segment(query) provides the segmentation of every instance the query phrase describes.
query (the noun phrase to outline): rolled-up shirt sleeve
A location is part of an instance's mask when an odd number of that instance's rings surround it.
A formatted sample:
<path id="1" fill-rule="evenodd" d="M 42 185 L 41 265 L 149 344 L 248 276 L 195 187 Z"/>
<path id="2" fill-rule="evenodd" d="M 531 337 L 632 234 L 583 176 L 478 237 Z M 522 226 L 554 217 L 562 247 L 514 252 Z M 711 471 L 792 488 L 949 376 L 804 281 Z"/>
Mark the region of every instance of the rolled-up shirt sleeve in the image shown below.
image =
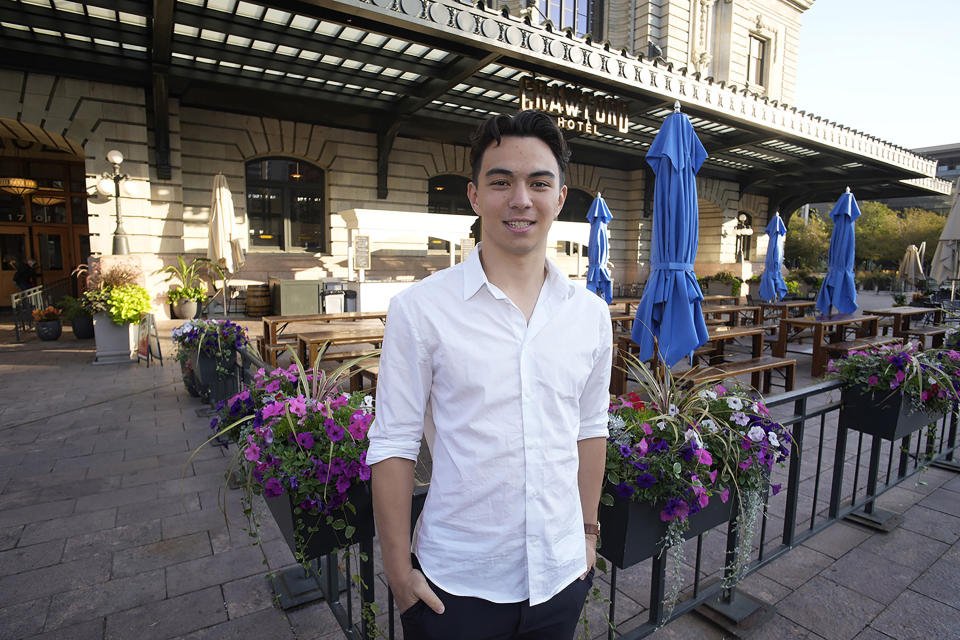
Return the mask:
<path id="1" fill-rule="evenodd" d="M 608 436 L 608 412 L 610 400 L 609 390 L 612 364 L 612 326 L 607 312 L 601 320 L 598 330 L 599 334 L 598 345 L 595 351 L 594 364 L 580 398 L 580 428 L 577 440 Z"/>
<path id="2" fill-rule="evenodd" d="M 397 296 L 391 301 L 388 312 L 380 361 L 375 409 L 375 419 L 369 432 L 370 443 L 366 459 L 367 464 L 371 465 L 392 457 L 398 457 L 416 461 L 423 432 L 425 412 L 429 397 L 432 380 L 432 368 L 416 326 L 401 296 Z"/>

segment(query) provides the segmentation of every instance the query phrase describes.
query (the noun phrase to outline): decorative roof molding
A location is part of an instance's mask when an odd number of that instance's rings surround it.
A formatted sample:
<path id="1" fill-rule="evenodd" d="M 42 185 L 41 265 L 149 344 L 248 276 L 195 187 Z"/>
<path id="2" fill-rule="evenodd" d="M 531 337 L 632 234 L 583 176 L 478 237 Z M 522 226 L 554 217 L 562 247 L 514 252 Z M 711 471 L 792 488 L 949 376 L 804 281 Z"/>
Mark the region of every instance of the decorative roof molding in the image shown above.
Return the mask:
<path id="1" fill-rule="evenodd" d="M 359 14 L 392 24 L 408 26 L 424 33 L 494 50 L 508 51 L 527 62 L 593 78 L 600 87 L 615 87 L 627 93 L 640 91 L 670 101 L 677 100 L 706 114 L 715 114 L 727 121 L 738 121 L 798 140 L 802 140 L 865 157 L 935 181 L 936 162 L 871 135 L 828 121 L 821 117 L 709 79 L 701 80 L 698 74 L 688 75 L 686 69 L 674 71 L 672 65 L 662 66 L 623 51 L 612 51 L 602 44 L 575 37 L 568 32 L 556 32 L 475 4 L 465 4 L 452 0 L 319 0 L 317 4 L 334 8 L 350 7 Z M 943 185 L 931 184 L 933 192 L 949 188 L 949 182 Z"/>

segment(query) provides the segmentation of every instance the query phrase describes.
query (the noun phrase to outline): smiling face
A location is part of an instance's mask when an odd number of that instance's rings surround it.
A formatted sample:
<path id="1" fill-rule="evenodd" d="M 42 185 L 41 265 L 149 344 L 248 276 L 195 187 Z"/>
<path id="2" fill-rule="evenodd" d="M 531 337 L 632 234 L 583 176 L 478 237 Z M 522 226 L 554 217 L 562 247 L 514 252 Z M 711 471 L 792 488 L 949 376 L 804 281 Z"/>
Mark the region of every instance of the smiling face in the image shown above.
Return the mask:
<path id="1" fill-rule="evenodd" d="M 557 160 L 546 143 L 535 137 L 505 136 L 499 144 L 493 142 L 484 152 L 476 183 L 471 182 L 468 187 L 468 197 L 475 211 L 482 220 L 482 252 L 489 257 L 497 254 L 519 257 L 539 254 L 544 257 L 548 232 L 553 221 L 559 214 L 566 196 L 567 188 L 562 184 Z"/>

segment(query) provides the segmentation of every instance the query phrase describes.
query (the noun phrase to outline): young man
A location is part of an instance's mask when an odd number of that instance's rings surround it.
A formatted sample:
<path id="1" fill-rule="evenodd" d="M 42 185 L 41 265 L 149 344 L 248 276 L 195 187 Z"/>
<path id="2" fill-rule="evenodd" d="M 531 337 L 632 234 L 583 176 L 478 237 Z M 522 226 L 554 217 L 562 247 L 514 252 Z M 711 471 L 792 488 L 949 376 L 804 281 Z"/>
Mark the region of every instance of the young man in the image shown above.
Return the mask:
<path id="1" fill-rule="evenodd" d="M 592 579 L 598 529 L 597 513 L 605 461 L 612 339 L 608 307 L 601 298 L 570 282 L 546 257 L 547 234 L 565 201 L 564 171 L 570 151 L 551 117 L 529 111 L 487 120 L 473 136 L 471 155 L 473 177 L 467 195 L 482 224 L 482 242 L 465 262 L 431 276 L 391 300 L 382 352 L 375 419 L 367 461 L 372 465 L 374 506 L 386 574 L 399 608 L 406 640 L 571 639 Z M 431 486 L 411 548 L 410 515 L 414 464 L 424 434 L 433 459 Z"/>

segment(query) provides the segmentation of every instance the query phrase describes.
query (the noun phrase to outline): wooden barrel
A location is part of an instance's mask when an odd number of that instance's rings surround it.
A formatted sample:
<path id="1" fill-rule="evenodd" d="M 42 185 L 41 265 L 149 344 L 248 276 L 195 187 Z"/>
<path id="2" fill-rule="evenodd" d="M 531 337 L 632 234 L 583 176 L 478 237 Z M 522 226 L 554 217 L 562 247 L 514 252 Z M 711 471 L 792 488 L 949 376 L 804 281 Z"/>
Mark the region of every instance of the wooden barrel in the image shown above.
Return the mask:
<path id="1" fill-rule="evenodd" d="M 271 298 L 269 286 L 265 284 L 252 284 L 247 286 L 246 295 L 246 315 L 252 317 L 259 317 L 269 314 L 271 310 Z"/>

